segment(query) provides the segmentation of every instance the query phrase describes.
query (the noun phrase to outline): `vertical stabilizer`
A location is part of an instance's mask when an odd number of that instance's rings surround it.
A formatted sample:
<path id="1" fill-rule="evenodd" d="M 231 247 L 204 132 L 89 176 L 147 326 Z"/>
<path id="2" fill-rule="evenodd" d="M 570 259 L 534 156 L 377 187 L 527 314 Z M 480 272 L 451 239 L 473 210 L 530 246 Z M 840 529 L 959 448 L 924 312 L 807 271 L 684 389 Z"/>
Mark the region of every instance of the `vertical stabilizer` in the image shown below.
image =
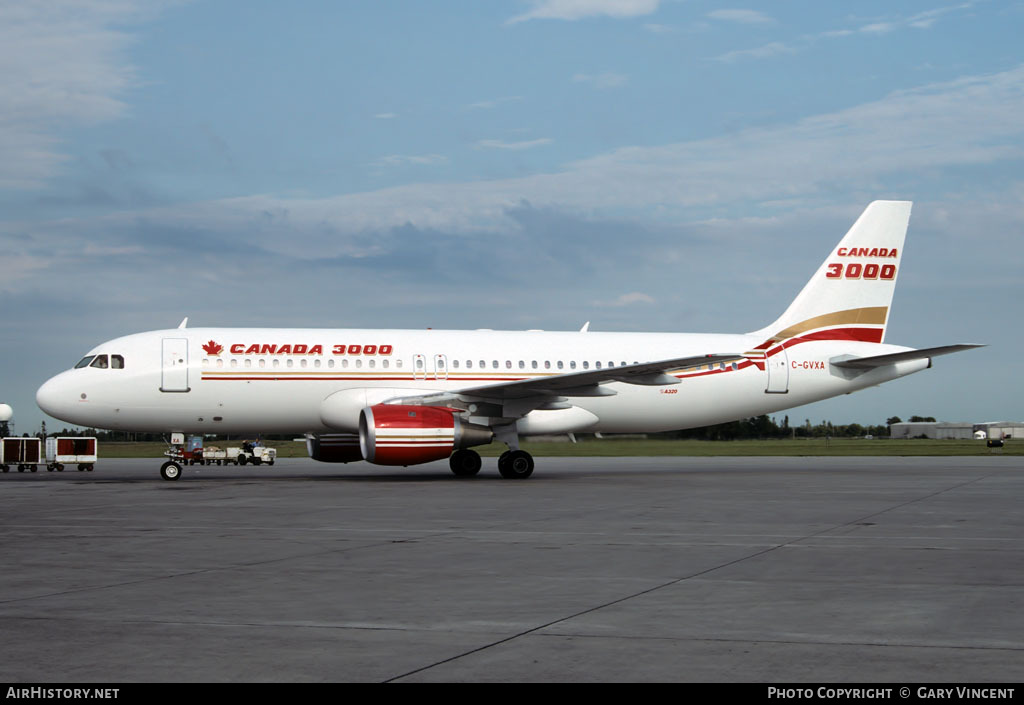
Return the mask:
<path id="1" fill-rule="evenodd" d="M 764 350 L 792 339 L 883 341 L 903 250 L 912 204 L 908 201 L 875 201 L 869 205 L 845 236 L 833 250 L 789 307 L 774 323 L 755 333 L 765 337 Z"/>

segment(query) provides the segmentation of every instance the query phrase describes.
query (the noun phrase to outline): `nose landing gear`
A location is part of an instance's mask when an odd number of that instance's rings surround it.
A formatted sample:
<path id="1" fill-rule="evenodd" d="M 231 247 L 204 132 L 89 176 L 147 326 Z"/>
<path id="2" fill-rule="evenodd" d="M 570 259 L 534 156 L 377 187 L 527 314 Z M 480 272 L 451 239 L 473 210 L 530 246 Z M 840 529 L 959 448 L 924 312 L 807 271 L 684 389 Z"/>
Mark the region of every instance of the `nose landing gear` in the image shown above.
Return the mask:
<path id="1" fill-rule="evenodd" d="M 178 480 L 182 471 L 182 466 L 174 461 L 167 461 L 161 466 L 160 471 L 161 477 L 165 480 L 171 481 L 174 480 Z"/>

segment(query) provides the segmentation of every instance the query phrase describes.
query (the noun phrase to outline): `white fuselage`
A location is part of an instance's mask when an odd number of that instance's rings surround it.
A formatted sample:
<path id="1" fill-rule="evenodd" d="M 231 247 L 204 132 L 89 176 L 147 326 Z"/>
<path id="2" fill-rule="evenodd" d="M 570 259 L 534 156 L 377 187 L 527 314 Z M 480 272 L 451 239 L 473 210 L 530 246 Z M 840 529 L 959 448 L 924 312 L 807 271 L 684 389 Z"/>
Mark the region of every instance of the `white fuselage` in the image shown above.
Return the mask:
<path id="1" fill-rule="evenodd" d="M 197 328 L 154 331 L 114 339 L 91 350 L 89 356 L 121 356 L 120 367 L 81 367 L 58 374 L 41 387 L 36 397 L 41 408 L 50 415 L 81 426 L 138 431 L 213 433 L 320 433 L 357 430 L 360 407 L 396 398 L 607 367 L 715 353 L 753 351 L 765 338 L 751 335 L 513 331 L 376 330 Z M 926 368 L 926 358 L 854 373 L 834 367 L 828 361 L 841 355 L 870 356 L 908 350 L 903 347 L 853 340 L 795 340 L 770 354 L 752 354 L 734 363 L 670 371 L 680 384 L 648 386 L 610 381 L 601 387 L 616 394 L 597 397 L 572 396 L 569 409 L 531 411 L 516 423 L 520 434 L 583 432 L 653 432 L 701 426 L 778 411 L 865 388 Z M 345 390 L 354 390 L 350 406 L 324 404 L 328 397 L 346 399 Z"/>

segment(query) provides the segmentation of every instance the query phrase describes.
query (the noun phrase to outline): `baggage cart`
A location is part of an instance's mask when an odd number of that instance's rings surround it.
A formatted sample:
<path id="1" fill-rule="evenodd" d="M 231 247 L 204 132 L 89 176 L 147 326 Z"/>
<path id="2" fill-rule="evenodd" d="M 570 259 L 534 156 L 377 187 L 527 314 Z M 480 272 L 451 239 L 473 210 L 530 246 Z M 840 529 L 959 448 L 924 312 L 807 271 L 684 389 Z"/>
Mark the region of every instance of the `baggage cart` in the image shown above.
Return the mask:
<path id="1" fill-rule="evenodd" d="M 0 471 L 7 473 L 11 467 L 16 465 L 18 472 L 30 471 L 36 473 L 38 464 L 45 464 L 41 439 L 30 437 L 7 437 L 0 440 Z"/>
<path id="2" fill-rule="evenodd" d="M 78 471 L 92 471 L 98 458 L 97 447 L 97 439 L 93 437 L 52 437 L 46 439 L 46 462 L 48 471 L 63 471 L 65 464 L 77 464 Z"/>

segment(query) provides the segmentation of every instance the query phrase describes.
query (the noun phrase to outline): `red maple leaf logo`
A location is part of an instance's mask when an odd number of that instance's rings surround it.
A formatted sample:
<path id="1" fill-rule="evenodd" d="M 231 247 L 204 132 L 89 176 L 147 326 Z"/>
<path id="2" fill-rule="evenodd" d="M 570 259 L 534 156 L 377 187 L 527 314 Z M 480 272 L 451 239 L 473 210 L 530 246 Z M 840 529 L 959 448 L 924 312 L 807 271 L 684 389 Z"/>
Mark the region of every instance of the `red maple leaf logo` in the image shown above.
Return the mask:
<path id="1" fill-rule="evenodd" d="M 212 340 L 202 346 L 202 348 L 210 355 L 219 355 L 223 350 L 223 346 L 219 344 Z"/>

